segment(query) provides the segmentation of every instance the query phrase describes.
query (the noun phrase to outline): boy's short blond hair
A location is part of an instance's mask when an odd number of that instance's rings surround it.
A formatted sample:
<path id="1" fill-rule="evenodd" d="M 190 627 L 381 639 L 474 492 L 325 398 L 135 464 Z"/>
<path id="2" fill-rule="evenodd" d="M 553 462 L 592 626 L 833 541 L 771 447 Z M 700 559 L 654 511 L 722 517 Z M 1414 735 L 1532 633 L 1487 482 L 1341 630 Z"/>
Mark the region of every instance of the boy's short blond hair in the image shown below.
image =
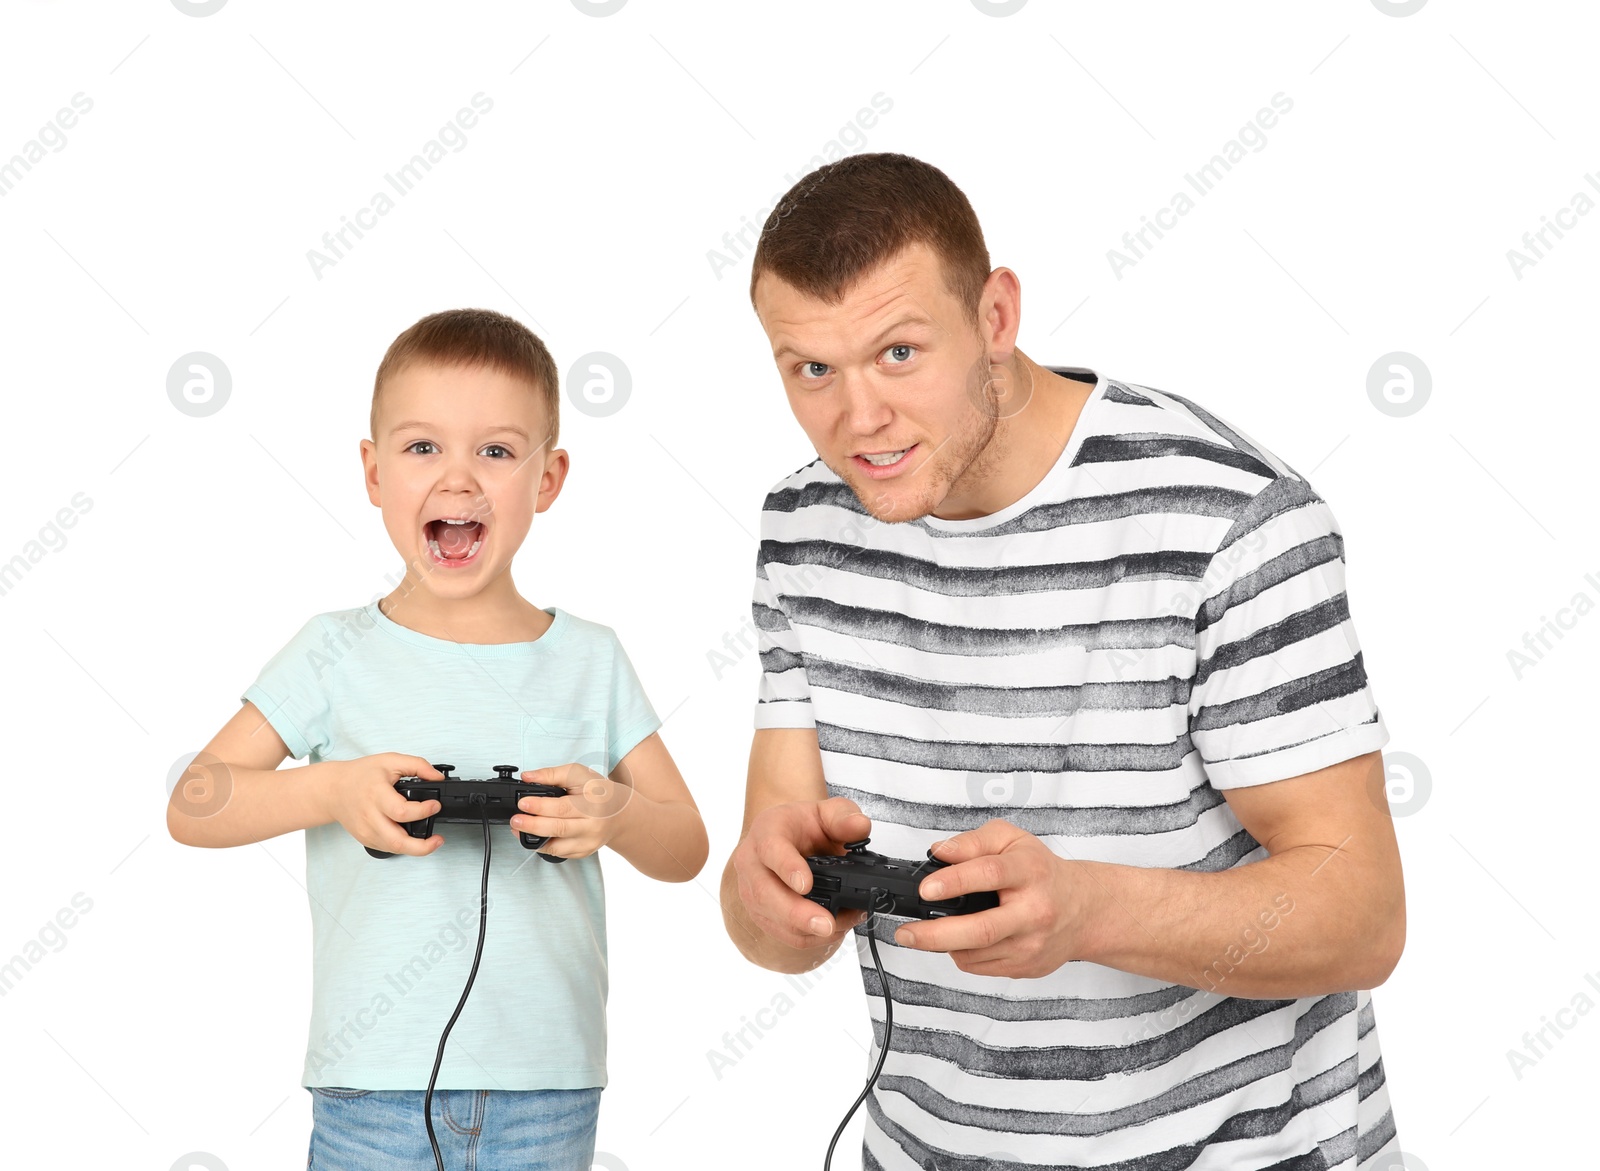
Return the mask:
<path id="1" fill-rule="evenodd" d="M 377 440 L 377 418 L 384 383 L 407 367 L 419 364 L 487 366 L 524 381 L 541 395 L 550 428 L 545 451 L 556 448 L 559 426 L 559 375 L 553 357 L 540 339 L 519 321 L 493 310 L 472 308 L 441 311 L 421 318 L 393 340 L 380 363 L 375 378 L 369 424 L 372 439 Z"/>

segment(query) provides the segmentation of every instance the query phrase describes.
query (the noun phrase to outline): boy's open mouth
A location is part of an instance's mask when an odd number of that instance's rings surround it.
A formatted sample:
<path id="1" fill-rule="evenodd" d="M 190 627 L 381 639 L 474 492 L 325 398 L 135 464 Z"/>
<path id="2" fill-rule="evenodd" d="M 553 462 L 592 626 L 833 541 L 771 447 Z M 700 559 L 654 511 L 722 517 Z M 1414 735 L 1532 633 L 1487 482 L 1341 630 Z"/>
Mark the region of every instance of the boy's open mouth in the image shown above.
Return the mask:
<path id="1" fill-rule="evenodd" d="M 480 522 L 469 520 L 460 523 L 441 518 L 427 522 L 424 527 L 428 547 L 435 560 L 442 564 L 465 564 L 473 560 L 479 551 L 486 533 L 486 526 Z"/>

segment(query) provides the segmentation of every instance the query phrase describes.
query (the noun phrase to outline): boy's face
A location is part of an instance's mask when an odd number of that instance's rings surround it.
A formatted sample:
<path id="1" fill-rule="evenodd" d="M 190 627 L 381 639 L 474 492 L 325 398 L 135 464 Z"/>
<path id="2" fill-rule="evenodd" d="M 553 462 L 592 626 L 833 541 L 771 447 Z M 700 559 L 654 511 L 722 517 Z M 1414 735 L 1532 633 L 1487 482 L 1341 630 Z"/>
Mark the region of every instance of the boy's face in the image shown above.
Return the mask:
<path id="1" fill-rule="evenodd" d="M 436 595 L 458 598 L 477 593 L 507 569 L 529 529 L 533 515 L 548 508 L 560 491 L 567 469 L 567 452 L 550 449 L 548 423 L 540 395 L 523 381 L 490 368 L 418 364 L 404 368 L 384 385 L 378 413 L 378 436 L 360 441 L 369 499 L 382 509 L 385 527 L 413 577 L 424 580 Z M 468 521 L 463 525 L 445 525 L 445 518 Z"/>
<path id="2" fill-rule="evenodd" d="M 1012 354 L 1016 327 L 994 329 L 994 278 L 984 290 L 977 326 L 945 286 L 937 253 L 919 241 L 858 281 L 836 306 L 811 297 L 769 273 L 757 280 L 756 311 L 769 337 L 793 413 L 825 464 L 848 485 L 871 515 L 886 523 L 916 519 L 941 507 L 961 513 L 969 493 L 989 473 L 981 457 L 996 433 L 996 419 L 982 408 L 992 363 L 1004 363 Z"/>

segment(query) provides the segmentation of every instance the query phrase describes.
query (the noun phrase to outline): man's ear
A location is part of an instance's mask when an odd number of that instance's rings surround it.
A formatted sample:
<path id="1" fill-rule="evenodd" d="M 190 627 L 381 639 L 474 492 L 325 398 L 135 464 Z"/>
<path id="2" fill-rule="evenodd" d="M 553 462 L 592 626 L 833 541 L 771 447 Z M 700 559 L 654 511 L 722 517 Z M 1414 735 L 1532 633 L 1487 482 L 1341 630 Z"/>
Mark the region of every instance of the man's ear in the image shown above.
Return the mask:
<path id="1" fill-rule="evenodd" d="M 1021 297 L 1020 280 L 1013 271 L 1005 267 L 999 267 L 992 272 L 986 282 L 980 300 L 979 310 L 991 361 L 1002 363 L 1009 360 L 1015 348 L 1020 328 Z"/>

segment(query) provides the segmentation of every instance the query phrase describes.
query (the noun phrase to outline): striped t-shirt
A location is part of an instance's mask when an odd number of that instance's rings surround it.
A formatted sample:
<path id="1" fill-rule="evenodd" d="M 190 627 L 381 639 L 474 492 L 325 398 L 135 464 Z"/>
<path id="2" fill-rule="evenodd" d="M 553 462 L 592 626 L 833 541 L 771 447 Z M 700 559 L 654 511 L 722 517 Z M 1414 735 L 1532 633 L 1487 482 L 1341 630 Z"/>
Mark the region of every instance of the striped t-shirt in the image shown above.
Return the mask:
<path id="1" fill-rule="evenodd" d="M 1346 597 L 1342 538 L 1332 511 L 1299 473 L 1190 399 L 1075 368 L 1050 369 L 1096 385 L 1055 465 L 1026 496 L 989 516 L 880 523 L 820 459 L 782 480 L 764 500 L 753 603 L 762 663 L 755 727 L 816 727 L 829 795 L 851 797 L 872 820 L 871 850 L 918 861 L 933 842 L 1001 816 L 1073 859 L 1217 872 L 1267 857 L 1224 802 L 1222 790 L 1298 776 L 1380 748 L 1389 737 L 1368 684 Z M 945 954 L 895 946 L 896 918 L 874 925 L 895 1008 L 891 1048 L 867 1107 L 864 1166 L 872 1171 L 1039 1168 L 1206 1169 L 1377 1168 L 1397 1149 L 1370 994 L 1364 990 L 1290 1000 L 1231 997 L 1226 974 L 1264 948 L 1294 902 L 1283 895 L 1225 943 L 1199 990 L 1079 960 L 1032 980 L 967 974 Z M 862 1078 L 883 1044 L 883 999 L 862 925 L 855 935 L 876 1043 Z"/>

